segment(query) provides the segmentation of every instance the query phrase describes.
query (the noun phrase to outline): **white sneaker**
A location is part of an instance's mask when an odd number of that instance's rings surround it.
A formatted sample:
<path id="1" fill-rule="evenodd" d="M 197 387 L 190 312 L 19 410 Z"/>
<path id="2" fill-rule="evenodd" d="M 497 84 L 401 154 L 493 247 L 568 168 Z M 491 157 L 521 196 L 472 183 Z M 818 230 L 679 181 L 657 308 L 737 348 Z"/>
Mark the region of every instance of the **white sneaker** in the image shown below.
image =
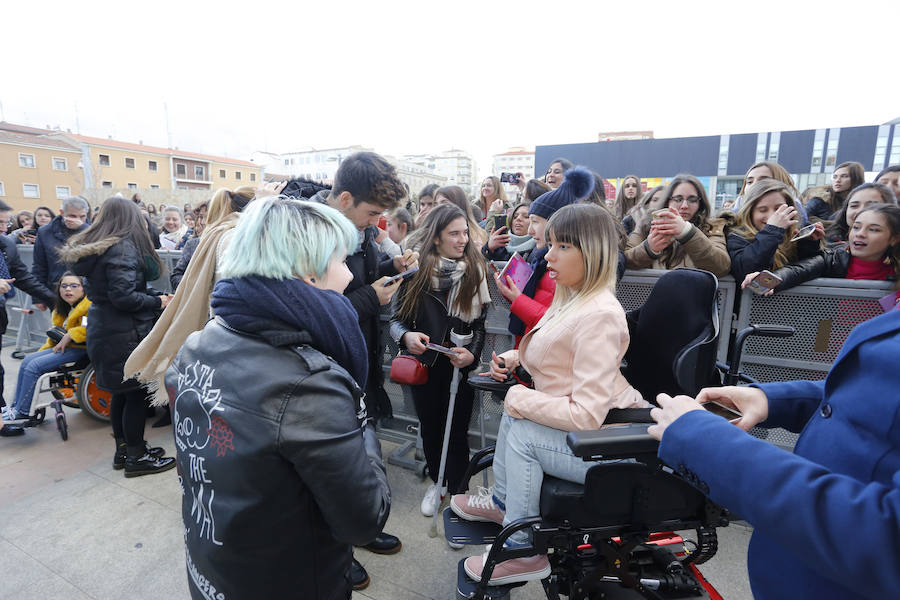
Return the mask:
<path id="1" fill-rule="evenodd" d="M 448 540 L 448 546 L 454 550 L 458 550 L 464 548 L 465 546 L 464 544 L 456 543 Z"/>
<path id="2" fill-rule="evenodd" d="M 433 517 L 435 512 L 435 508 L 438 503 L 437 494 L 437 485 L 433 482 L 427 489 L 420 506 L 421 513 L 426 517 Z M 446 493 L 446 487 L 441 488 L 441 499 Z"/>

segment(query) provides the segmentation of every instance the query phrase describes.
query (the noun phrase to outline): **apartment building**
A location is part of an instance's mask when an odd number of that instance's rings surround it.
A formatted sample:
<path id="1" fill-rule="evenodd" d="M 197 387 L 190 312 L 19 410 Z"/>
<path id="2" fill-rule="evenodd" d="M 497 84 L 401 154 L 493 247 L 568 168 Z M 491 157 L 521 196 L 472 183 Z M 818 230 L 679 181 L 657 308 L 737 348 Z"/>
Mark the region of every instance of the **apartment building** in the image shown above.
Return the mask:
<path id="1" fill-rule="evenodd" d="M 478 185 L 476 163 L 472 155 L 464 150 L 451 149 L 447 151 L 436 154 L 405 155 L 404 160 L 421 165 L 436 175 L 445 179 L 445 185 L 456 185 L 462 188 L 470 199 L 475 199 Z"/>
<path id="2" fill-rule="evenodd" d="M 492 174 L 499 177 L 504 173 L 522 173 L 526 181 L 533 178 L 535 174 L 535 165 L 534 161 L 535 153 L 523 147 L 513 147 L 503 153 L 493 155 L 492 166 Z M 502 183 L 508 198 L 513 198 L 517 197 L 518 188 L 508 183 Z"/>
<path id="3" fill-rule="evenodd" d="M 0 123 L 0 199 L 17 210 L 33 210 L 40 206 L 46 206 L 55 211 L 59 208 L 61 199 L 80 192 L 83 186 L 83 175 L 81 167 L 81 153 L 78 148 L 64 141 L 50 138 L 40 134 L 41 130 L 4 123 Z"/>

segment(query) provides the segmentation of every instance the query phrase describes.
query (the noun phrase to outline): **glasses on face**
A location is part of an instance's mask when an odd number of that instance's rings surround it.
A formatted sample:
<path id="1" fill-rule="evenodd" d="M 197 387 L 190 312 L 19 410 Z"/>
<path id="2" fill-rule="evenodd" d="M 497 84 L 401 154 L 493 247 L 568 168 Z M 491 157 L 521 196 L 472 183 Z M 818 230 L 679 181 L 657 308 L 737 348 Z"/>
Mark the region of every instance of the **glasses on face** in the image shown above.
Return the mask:
<path id="1" fill-rule="evenodd" d="M 79 289 L 83 286 L 79 283 L 62 283 L 64 284 L 60 284 L 60 289 L 64 290 L 71 289 L 76 290 L 74 289 Z"/>
<path id="2" fill-rule="evenodd" d="M 698 204 L 701 199 L 697 196 L 690 196 L 686 197 L 678 195 L 670 197 L 670 202 L 676 204 L 680 204 L 685 202 L 689 204 Z"/>

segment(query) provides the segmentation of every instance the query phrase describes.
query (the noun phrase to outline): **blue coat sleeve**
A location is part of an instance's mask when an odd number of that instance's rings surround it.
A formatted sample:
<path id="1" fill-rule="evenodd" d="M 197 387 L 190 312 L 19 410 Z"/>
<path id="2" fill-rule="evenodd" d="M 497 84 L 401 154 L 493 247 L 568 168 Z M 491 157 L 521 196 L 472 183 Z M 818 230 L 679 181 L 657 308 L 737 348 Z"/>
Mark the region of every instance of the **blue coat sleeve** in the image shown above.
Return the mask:
<path id="1" fill-rule="evenodd" d="M 707 487 L 711 499 L 738 514 L 767 537 L 791 550 L 810 568 L 828 580 L 837 581 L 865 597 L 880 598 L 896 597 L 900 582 L 900 472 L 894 474 L 891 484 L 868 483 L 830 471 L 818 464 L 750 436 L 722 419 L 705 411 L 690 411 L 666 428 L 659 450 L 660 458 L 674 468 L 689 469 Z"/>
<path id="2" fill-rule="evenodd" d="M 793 381 L 753 385 L 764 392 L 768 400 L 769 413 L 766 421 L 760 425 L 766 427 L 780 427 L 796 433 L 800 432 L 809 420 L 822 401 L 824 394 L 824 388 L 825 380 L 819 381 Z"/>

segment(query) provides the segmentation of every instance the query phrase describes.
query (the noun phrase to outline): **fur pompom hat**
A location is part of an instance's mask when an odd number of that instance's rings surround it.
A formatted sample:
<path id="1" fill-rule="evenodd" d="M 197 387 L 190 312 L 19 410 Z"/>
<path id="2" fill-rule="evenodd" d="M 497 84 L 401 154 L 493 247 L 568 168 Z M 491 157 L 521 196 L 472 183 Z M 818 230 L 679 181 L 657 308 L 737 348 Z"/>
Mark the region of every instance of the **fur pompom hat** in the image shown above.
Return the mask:
<path id="1" fill-rule="evenodd" d="M 593 190 L 595 182 L 593 174 L 587 169 L 579 165 L 565 172 L 564 180 L 558 188 L 545 193 L 532 202 L 529 209 L 529 215 L 536 215 L 548 219 L 559 209 L 587 198 Z"/>

